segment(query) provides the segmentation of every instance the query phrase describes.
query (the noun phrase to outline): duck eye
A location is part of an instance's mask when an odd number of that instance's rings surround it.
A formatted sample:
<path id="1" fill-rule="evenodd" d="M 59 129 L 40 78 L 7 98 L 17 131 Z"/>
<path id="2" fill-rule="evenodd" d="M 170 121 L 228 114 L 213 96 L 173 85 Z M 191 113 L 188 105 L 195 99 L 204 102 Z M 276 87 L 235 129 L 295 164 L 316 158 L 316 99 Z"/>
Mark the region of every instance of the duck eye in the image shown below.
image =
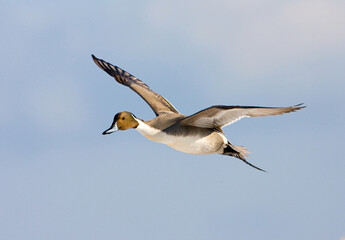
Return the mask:
<path id="1" fill-rule="evenodd" d="M 125 117 L 122 117 L 122 120 L 125 120 Z"/>

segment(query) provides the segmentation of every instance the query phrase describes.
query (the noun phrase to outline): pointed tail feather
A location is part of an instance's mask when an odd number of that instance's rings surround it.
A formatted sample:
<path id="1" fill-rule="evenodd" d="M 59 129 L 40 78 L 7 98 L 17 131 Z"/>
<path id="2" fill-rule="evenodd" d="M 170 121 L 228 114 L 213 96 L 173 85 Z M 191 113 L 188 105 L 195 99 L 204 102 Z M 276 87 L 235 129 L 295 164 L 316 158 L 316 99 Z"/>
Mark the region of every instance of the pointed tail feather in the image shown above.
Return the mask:
<path id="1" fill-rule="evenodd" d="M 246 147 L 232 145 L 229 141 L 227 145 L 224 149 L 223 155 L 226 155 L 235 157 L 241 160 L 248 165 L 256 169 L 261 171 L 266 172 L 266 171 L 248 162 L 248 161 L 244 158 L 249 156 L 247 155 L 249 152 Z"/>

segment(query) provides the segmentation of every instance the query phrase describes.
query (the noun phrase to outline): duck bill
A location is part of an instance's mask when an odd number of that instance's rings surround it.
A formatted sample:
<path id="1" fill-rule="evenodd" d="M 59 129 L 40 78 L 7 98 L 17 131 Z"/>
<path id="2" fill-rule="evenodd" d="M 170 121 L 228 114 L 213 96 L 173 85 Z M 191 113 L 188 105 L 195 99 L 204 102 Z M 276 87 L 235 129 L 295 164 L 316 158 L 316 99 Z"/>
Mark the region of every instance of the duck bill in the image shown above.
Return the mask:
<path id="1" fill-rule="evenodd" d="M 118 130 L 117 123 L 116 123 L 108 129 L 103 132 L 102 134 L 104 135 L 112 133 Z"/>

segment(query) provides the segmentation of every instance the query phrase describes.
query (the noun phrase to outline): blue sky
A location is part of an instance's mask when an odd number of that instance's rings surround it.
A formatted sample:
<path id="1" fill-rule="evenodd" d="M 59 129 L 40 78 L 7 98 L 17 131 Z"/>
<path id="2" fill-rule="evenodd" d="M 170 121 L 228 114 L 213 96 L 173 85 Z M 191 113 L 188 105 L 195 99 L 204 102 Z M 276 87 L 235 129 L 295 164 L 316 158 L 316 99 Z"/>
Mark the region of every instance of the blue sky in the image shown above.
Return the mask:
<path id="1" fill-rule="evenodd" d="M 3 3 L 0 12 L 1 39 L 0 106 L 1 155 L 0 166 L 0 239 L 200 239 L 345 239 L 345 161 L 342 150 L 345 140 L 343 104 L 345 100 L 345 3 L 336 0 L 262 1 L 160 1 L 87 1 L 83 2 L 15 1 Z M 145 120 L 153 119 L 154 113 L 137 95 L 114 81 L 91 61 L 91 53 L 117 65 L 139 78 L 172 102 L 179 111 L 185 114 L 191 114 L 214 104 L 235 105 L 288 106 L 304 102 L 308 107 L 298 112 L 280 116 L 242 120 L 224 129 L 231 143 L 249 148 L 252 163 L 269 171 L 264 174 L 249 167 L 236 159 L 218 155 L 199 156 L 185 154 L 147 140 L 134 130 L 102 136 L 102 132 L 110 126 L 114 113 L 126 110 Z"/>

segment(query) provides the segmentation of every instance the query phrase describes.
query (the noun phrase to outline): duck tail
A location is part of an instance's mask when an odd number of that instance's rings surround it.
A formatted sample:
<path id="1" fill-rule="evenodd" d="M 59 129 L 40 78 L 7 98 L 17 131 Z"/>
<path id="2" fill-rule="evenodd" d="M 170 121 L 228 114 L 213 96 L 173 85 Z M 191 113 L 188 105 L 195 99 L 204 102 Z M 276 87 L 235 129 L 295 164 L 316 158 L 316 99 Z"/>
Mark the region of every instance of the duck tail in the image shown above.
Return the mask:
<path id="1" fill-rule="evenodd" d="M 245 157 L 249 157 L 248 156 L 247 154 L 249 153 L 248 149 L 242 146 L 238 146 L 232 145 L 229 141 L 224 149 L 223 154 L 223 155 L 232 156 L 237 158 L 241 160 L 250 166 L 261 171 L 267 172 L 266 171 L 248 162 Z"/>

